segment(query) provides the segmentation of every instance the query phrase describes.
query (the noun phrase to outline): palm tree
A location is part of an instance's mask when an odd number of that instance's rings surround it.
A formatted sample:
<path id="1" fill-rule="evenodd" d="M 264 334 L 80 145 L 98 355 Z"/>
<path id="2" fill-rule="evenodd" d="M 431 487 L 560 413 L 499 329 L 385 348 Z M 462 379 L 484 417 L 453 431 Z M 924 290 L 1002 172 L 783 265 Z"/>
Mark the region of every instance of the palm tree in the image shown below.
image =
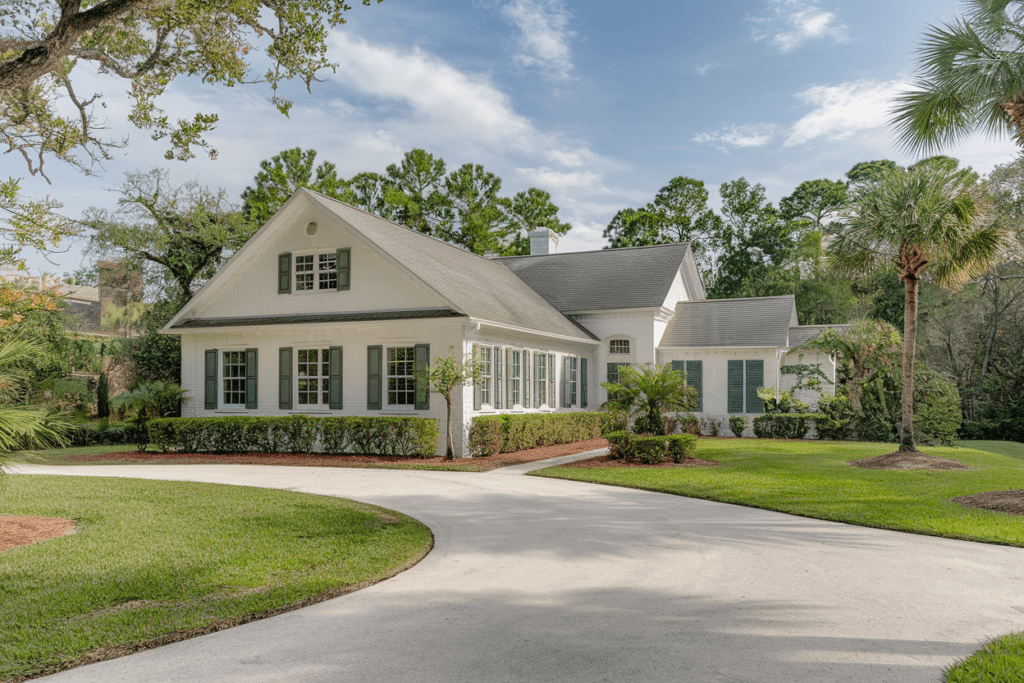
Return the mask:
<path id="1" fill-rule="evenodd" d="M 968 6 L 965 16 L 940 27 L 930 27 L 919 50 L 918 77 L 914 89 L 897 97 L 892 122 L 899 132 L 901 143 L 913 150 L 933 150 L 962 140 L 977 130 L 998 135 L 1010 130 L 1018 146 L 1024 146 L 1024 3 L 1019 0 L 964 0 Z"/>
<path id="2" fill-rule="evenodd" d="M 848 225 L 826 255 L 826 264 L 837 273 L 860 275 L 895 265 L 904 285 L 905 305 L 902 365 L 900 452 L 916 451 L 913 429 L 913 377 L 917 314 L 918 282 L 926 276 L 940 286 L 951 288 L 961 285 L 1003 257 L 1012 234 L 998 222 L 988 197 L 969 172 L 952 170 L 934 165 L 925 165 L 907 170 L 898 169 L 887 173 L 874 181 L 855 188 L 847 212 Z"/>
<path id="3" fill-rule="evenodd" d="M 0 342 L 0 475 L 4 465 L 12 462 L 9 452 L 21 449 L 45 448 L 62 445 L 68 424 L 49 418 L 46 410 L 12 406 L 8 403 L 16 398 L 18 385 L 23 381 L 24 372 L 18 368 L 27 361 L 36 360 L 43 352 L 41 345 L 35 341 L 13 338 Z"/>
<path id="4" fill-rule="evenodd" d="M 601 408 L 620 412 L 626 416 L 627 426 L 631 416 L 637 416 L 633 426 L 637 432 L 664 433 L 664 420 L 661 413 L 666 410 L 691 410 L 695 403 L 696 389 L 687 386 L 685 373 L 673 370 L 670 363 L 660 367 L 648 363 L 639 367 L 625 366 L 619 368 L 619 383 L 601 383 L 608 392 L 609 399 Z"/>

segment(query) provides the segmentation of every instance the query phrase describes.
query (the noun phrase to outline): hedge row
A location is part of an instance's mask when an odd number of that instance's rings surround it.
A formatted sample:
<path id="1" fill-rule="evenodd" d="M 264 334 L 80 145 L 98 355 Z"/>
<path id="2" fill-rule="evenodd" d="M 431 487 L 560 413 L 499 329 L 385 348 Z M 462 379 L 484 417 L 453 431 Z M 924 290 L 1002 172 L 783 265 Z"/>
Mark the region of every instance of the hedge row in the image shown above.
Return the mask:
<path id="1" fill-rule="evenodd" d="M 473 418 L 469 434 L 469 451 L 475 457 L 519 451 L 549 445 L 575 442 L 598 438 L 617 426 L 614 416 L 608 413 L 576 412 L 572 413 L 559 413 L 479 416 Z"/>
<path id="2" fill-rule="evenodd" d="M 809 430 L 812 422 L 821 417 L 821 414 L 807 413 L 769 413 L 757 416 L 753 420 L 753 430 L 756 438 L 781 439 L 803 439 Z"/>
<path id="3" fill-rule="evenodd" d="M 69 428 L 65 434 L 68 446 L 116 445 L 121 444 L 134 444 L 138 442 L 139 428 L 135 424 L 127 423 L 107 425 L 102 421 L 96 425 L 88 424 L 76 424 Z"/>
<path id="4" fill-rule="evenodd" d="M 676 463 L 693 456 L 697 443 L 697 438 L 689 434 L 651 435 L 631 435 L 624 431 L 616 431 L 606 435 L 611 444 L 610 455 L 612 459 L 622 459 L 628 462 L 637 462 L 645 464 L 654 464 L 664 462 L 667 457 Z"/>
<path id="5" fill-rule="evenodd" d="M 149 442 L 156 444 L 165 452 L 172 449 L 180 452 L 199 453 L 305 453 L 385 455 L 431 457 L 435 454 L 439 432 L 438 420 L 414 417 L 317 417 L 294 415 L 271 417 L 239 416 L 203 418 L 164 418 L 149 420 Z"/>

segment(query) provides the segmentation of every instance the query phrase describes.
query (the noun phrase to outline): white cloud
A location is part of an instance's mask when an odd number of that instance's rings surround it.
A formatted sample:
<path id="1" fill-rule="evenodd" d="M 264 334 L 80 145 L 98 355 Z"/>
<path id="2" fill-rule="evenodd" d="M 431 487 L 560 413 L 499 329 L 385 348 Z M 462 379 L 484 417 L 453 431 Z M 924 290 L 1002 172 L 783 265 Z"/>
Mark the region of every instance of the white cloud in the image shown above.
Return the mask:
<path id="1" fill-rule="evenodd" d="M 698 66 L 694 68 L 695 73 L 700 76 L 706 76 L 709 71 L 716 68 L 720 66 L 718 63 L 710 62 L 705 64 Z"/>
<path id="2" fill-rule="evenodd" d="M 759 16 L 747 18 L 754 24 L 753 38 L 758 41 L 767 41 L 775 45 L 782 52 L 788 52 L 812 40 L 830 38 L 836 43 L 845 42 L 849 39 L 847 33 L 848 27 L 840 22 L 837 14 L 821 9 L 816 0 L 766 0 L 767 5 L 763 13 Z"/>
<path id="3" fill-rule="evenodd" d="M 562 172 L 543 166 L 536 168 L 517 168 L 516 172 L 531 183 L 543 189 L 553 192 L 562 192 L 573 189 L 601 190 L 602 175 L 591 171 L 580 171 Z"/>
<path id="4" fill-rule="evenodd" d="M 814 86 L 796 95 L 801 101 L 814 107 L 812 111 L 801 118 L 792 126 L 784 145 L 789 146 L 803 144 L 818 138 L 837 140 L 848 138 L 859 133 L 885 128 L 889 119 L 893 97 L 909 86 L 900 80 L 882 81 L 859 80 L 831 86 Z"/>
<path id="5" fill-rule="evenodd" d="M 569 27 L 572 16 L 562 0 L 513 0 L 500 8 L 501 15 L 518 30 L 519 52 L 515 57 L 516 63 L 528 68 L 537 68 L 547 77 L 556 81 L 568 81 L 574 68 L 569 41 L 575 34 Z"/>
<path id="6" fill-rule="evenodd" d="M 749 147 L 760 147 L 769 143 L 775 136 L 777 129 L 775 124 L 758 124 L 732 125 L 715 131 L 702 133 L 695 135 L 692 140 L 699 143 L 708 144 L 706 143 L 717 144 L 722 148 L 729 146 L 744 148 Z"/>

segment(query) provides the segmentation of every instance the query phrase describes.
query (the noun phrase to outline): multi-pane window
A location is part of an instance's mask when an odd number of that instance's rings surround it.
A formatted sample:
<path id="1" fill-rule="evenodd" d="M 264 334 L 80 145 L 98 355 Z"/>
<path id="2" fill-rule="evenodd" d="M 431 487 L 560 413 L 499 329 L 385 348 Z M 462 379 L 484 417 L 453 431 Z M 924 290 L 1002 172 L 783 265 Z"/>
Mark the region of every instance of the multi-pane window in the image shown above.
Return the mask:
<path id="1" fill-rule="evenodd" d="M 492 363 L 492 348 L 485 346 L 478 348 L 478 356 L 477 360 L 480 365 L 481 375 L 479 382 L 480 386 L 480 395 L 481 403 L 487 405 L 492 405 L 492 374 L 493 370 Z"/>
<path id="2" fill-rule="evenodd" d="M 332 252 L 323 254 L 295 255 L 295 291 L 332 290 L 337 289 L 337 252 Z"/>
<path id="3" fill-rule="evenodd" d="M 578 364 L 578 360 L 575 356 L 570 359 L 570 374 L 569 379 L 570 393 L 568 402 L 570 406 L 576 405 L 577 401 Z"/>
<path id="4" fill-rule="evenodd" d="M 416 384 L 415 371 L 415 347 L 393 347 L 387 349 L 387 367 L 386 371 L 387 383 L 387 404 L 392 405 L 415 405 L 415 388 Z"/>
<path id="5" fill-rule="evenodd" d="M 335 251 L 331 253 L 318 255 L 318 278 L 320 290 L 333 290 L 337 289 L 337 255 Z"/>
<path id="6" fill-rule="evenodd" d="M 615 339 L 608 342 L 610 343 L 609 354 L 623 354 L 628 355 L 630 352 L 630 341 L 627 339 Z"/>
<path id="7" fill-rule="evenodd" d="M 329 358 L 329 349 L 300 349 L 297 353 L 297 401 L 299 405 L 330 405 L 329 384 L 330 371 Z"/>
<path id="8" fill-rule="evenodd" d="M 229 406 L 245 405 L 246 401 L 245 383 L 246 379 L 246 355 L 244 350 L 238 351 L 224 351 L 222 355 L 222 405 Z"/>
<path id="9" fill-rule="evenodd" d="M 619 383 L 619 368 L 629 366 L 629 363 L 607 363 L 607 382 L 612 383 Z"/>
<path id="10" fill-rule="evenodd" d="M 521 352 L 517 350 L 510 350 L 509 354 L 510 356 L 509 362 L 510 368 L 508 381 L 509 383 L 509 408 L 521 404 Z"/>
<path id="11" fill-rule="evenodd" d="M 535 356 L 535 403 L 538 407 L 547 404 L 547 355 L 542 353 L 537 353 Z"/>

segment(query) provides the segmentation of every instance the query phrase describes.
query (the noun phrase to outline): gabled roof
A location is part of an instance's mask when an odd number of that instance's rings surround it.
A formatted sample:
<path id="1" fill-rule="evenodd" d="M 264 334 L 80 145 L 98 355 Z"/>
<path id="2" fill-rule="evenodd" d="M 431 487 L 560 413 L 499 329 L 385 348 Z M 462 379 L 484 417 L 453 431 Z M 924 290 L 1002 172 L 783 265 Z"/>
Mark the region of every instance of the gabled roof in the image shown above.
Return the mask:
<path id="1" fill-rule="evenodd" d="M 851 325 L 845 324 L 837 324 L 829 325 L 807 325 L 795 327 L 791 327 L 789 331 L 789 346 L 796 347 L 803 344 L 817 336 L 826 329 L 833 329 L 841 333 L 848 331 Z"/>
<path id="2" fill-rule="evenodd" d="M 798 327 L 796 315 L 795 299 L 793 295 L 736 299 L 720 299 L 678 302 L 674 315 L 667 325 L 659 347 L 763 347 L 785 348 L 791 346 L 789 338 L 790 327 Z"/>
<path id="3" fill-rule="evenodd" d="M 663 306 L 676 275 L 686 260 L 693 261 L 688 242 L 654 246 L 556 254 L 497 258 L 493 261 L 506 267 L 560 311 L 581 311 L 628 308 L 646 308 Z M 684 274 L 692 274 L 683 282 L 692 298 L 704 298 L 704 291 L 694 266 L 683 270 Z"/>

